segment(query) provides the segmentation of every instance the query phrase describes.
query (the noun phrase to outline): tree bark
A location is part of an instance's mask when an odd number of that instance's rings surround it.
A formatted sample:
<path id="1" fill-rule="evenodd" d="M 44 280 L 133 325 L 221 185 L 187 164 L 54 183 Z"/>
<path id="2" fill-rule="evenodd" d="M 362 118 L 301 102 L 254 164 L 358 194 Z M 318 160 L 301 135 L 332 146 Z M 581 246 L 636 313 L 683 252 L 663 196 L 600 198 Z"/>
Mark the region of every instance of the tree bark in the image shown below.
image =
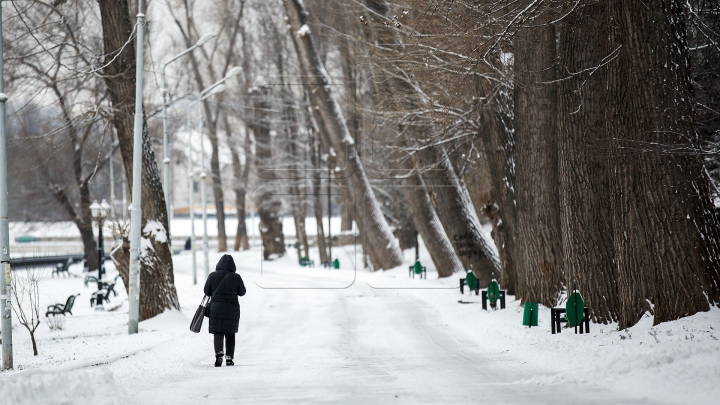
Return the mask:
<path id="1" fill-rule="evenodd" d="M 232 159 L 234 179 L 233 186 L 236 199 L 236 207 L 238 218 L 238 222 L 233 249 L 236 251 L 241 250 L 250 250 L 245 219 L 245 207 L 246 193 L 251 163 L 251 143 L 247 126 L 245 132 L 245 145 L 243 149 L 245 156 L 245 165 L 241 164 L 240 157 L 238 151 L 238 146 L 229 123 L 227 115 L 225 115 L 223 121 L 228 139 Z"/>
<path id="2" fill-rule="evenodd" d="M 173 265 L 167 230 L 168 219 L 162 186 L 153 149 L 150 141 L 145 121 L 143 126 L 142 199 L 142 238 L 148 242 L 142 244 L 145 249 L 141 252 L 140 273 L 140 320 L 148 319 L 161 313 L 167 309 L 180 309 L 174 282 Z M 134 42 L 126 43 L 132 32 L 132 27 L 127 0 L 99 0 L 106 65 L 104 71 L 106 84 L 114 112 L 112 121 L 117 133 L 127 181 L 132 183 L 133 149 L 133 130 L 135 95 L 135 76 L 136 66 Z M 128 285 L 129 243 L 126 237 L 113 250 L 112 256 L 127 288 Z M 116 51 L 123 49 L 117 56 Z"/>
<path id="3" fill-rule="evenodd" d="M 362 218 L 358 223 L 359 230 L 370 246 L 369 254 L 378 263 L 376 269 L 389 269 L 399 266 L 403 263 L 402 254 L 376 199 L 339 106 L 329 85 L 329 77 L 319 58 L 310 32 L 304 29 L 298 32 L 303 27 L 307 27 L 307 13 L 299 0 L 285 0 L 284 3 L 293 40 L 303 74 L 308 77 L 305 83 L 311 103 L 312 113 L 331 141 L 326 145 L 329 151 L 331 147 L 337 156 L 338 161 L 345 164 L 345 171 L 341 175 L 347 179 L 348 187 L 353 197 L 353 201 L 362 213 Z"/>
<path id="4" fill-rule="evenodd" d="M 611 164 L 610 155 L 607 151 L 610 144 L 606 130 L 604 112 L 607 105 L 606 94 L 606 69 L 601 66 L 604 58 L 612 52 L 607 41 L 610 23 L 607 19 L 606 2 L 598 2 L 579 6 L 565 19 L 560 27 L 560 74 L 563 79 L 559 83 L 558 94 L 558 133 L 561 227 L 563 260 L 568 289 L 576 285 L 582 294 L 593 318 L 597 322 L 607 323 L 616 321 L 620 308 L 614 261 L 613 235 L 610 190 Z"/>
<path id="5" fill-rule="evenodd" d="M 500 265 L 495 253 L 491 247 L 493 241 L 486 237 L 482 231 L 482 227 L 464 182 L 456 173 L 451 162 L 444 149 L 440 146 L 425 148 L 420 154 L 421 161 L 424 165 L 437 169 L 435 179 L 425 179 L 429 189 L 433 191 L 436 212 L 451 243 L 465 268 L 473 270 L 481 284 L 489 284 L 492 279 L 501 275 Z"/>
<path id="6" fill-rule="evenodd" d="M 692 123 L 694 100 L 690 77 L 686 32 L 682 7 L 676 0 L 655 0 L 643 3 L 627 1 L 607 2 L 611 24 L 611 49 L 618 49 L 616 58 L 608 66 L 607 124 L 610 136 L 617 140 L 619 153 L 614 160 L 612 192 L 612 214 L 618 282 L 622 309 L 619 315 L 620 328 L 632 326 L 639 321 L 645 312 L 654 312 L 654 324 L 709 310 L 708 302 L 717 303 L 719 295 L 718 252 L 718 225 L 711 214 L 712 208 L 702 158 L 696 151 L 698 136 Z"/>
<path id="7" fill-rule="evenodd" d="M 314 136 L 311 136 L 311 143 L 312 147 L 311 152 L 314 166 L 313 181 L 312 185 L 313 193 L 313 210 L 316 222 L 317 245 L 319 253 L 319 258 L 321 263 L 325 263 L 328 259 L 328 254 L 325 240 L 325 236 L 323 224 L 323 214 L 321 196 L 321 161 L 320 156 L 321 154 L 319 141 L 316 140 Z"/>
<path id="8" fill-rule="evenodd" d="M 431 201 L 424 181 L 421 175 L 416 174 L 406 180 L 402 189 L 417 230 L 425 245 L 437 270 L 439 277 L 450 277 L 454 272 L 464 272 L 463 264 L 453 248 L 452 244 L 446 233 Z"/>
<path id="9" fill-rule="evenodd" d="M 537 302 L 547 306 L 555 306 L 563 288 L 562 251 L 560 228 L 558 165 L 556 129 L 556 112 L 557 94 L 556 85 L 548 83 L 555 79 L 554 67 L 556 50 L 554 26 L 542 25 L 538 28 L 521 29 L 513 38 L 515 61 L 514 117 L 516 162 L 517 240 L 517 268 L 522 270 L 517 273 L 517 294 L 524 301 Z"/>
<path id="10" fill-rule="evenodd" d="M 491 222 L 493 228 L 492 235 L 497 248 L 502 272 L 500 279 L 500 284 L 511 296 L 516 294 L 517 275 L 518 271 L 516 258 L 517 228 L 516 206 L 515 153 L 514 133 L 512 120 L 514 107 L 512 97 L 512 91 L 509 85 L 501 85 L 500 91 L 491 90 L 490 84 L 484 79 L 478 87 L 484 98 L 496 93 L 490 108 L 483 108 L 480 115 L 481 125 L 484 131 L 481 137 L 490 172 L 492 188 L 490 194 L 491 200 L 487 202 L 483 210 Z M 511 76 L 510 68 L 505 73 Z"/>
<path id="11" fill-rule="evenodd" d="M 279 215 L 282 205 L 275 186 L 276 175 L 272 167 L 272 149 L 269 122 L 269 113 L 270 107 L 266 99 L 267 93 L 267 88 L 256 88 L 251 91 L 254 108 L 254 115 L 252 126 L 256 142 L 256 165 L 259 177 L 263 180 L 264 186 L 256 191 L 256 205 L 260 219 L 259 229 L 263 246 L 263 256 L 265 260 L 270 260 L 286 254 L 282 221 Z"/>
<path id="12" fill-rule="evenodd" d="M 211 139 L 212 151 L 210 162 L 212 183 L 213 187 L 213 194 L 216 211 L 218 234 L 218 251 L 221 252 L 227 251 L 227 239 L 225 222 L 224 193 L 222 187 L 222 183 L 219 159 L 219 143 L 217 133 L 210 132 L 209 137 Z"/>

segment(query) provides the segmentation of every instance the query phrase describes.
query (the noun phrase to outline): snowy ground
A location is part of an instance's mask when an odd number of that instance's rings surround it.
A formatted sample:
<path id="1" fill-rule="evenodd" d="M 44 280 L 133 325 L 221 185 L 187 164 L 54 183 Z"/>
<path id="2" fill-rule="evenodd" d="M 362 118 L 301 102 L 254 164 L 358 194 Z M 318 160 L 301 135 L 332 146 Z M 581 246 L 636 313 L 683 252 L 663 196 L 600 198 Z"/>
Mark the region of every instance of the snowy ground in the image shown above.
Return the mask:
<path id="1" fill-rule="evenodd" d="M 352 270 L 361 260 L 353 246 L 333 250 L 342 263 L 341 270 L 311 269 L 296 266 L 294 252 L 275 262 L 261 262 L 259 250 L 233 254 L 249 291 L 241 300 L 242 316 L 234 368 L 213 368 L 212 338 L 205 332 L 195 335 L 188 330 L 189 322 L 202 296 L 201 285 L 192 286 L 188 253 L 175 256 L 176 282 L 183 312 L 173 311 L 141 323 L 141 334 L 126 335 L 127 305 L 123 287 L 114 301 L 115 311 L 96 311 L 88 304 L 93 287 L 84 287 L 78 265 L 72 269 L 76 277 L 60 279 L 47 278 L 41 285 L 43 305 L 64 301 L 68 294 L 82 293 L 63 331 L 50 331 L 45 323 L 38 330 L 40 356 L 33 357 L 27 332 L 16 323 L 14 327 L 15 370 L 0 373 L 0 404 L 165 404 L 230 403 L 447 403 L 571 404 L 582 403 L 715 404 L 720 394 L 720 332 L 720 308 L 653 328 L 649 318 L 627 331 L 617 332 L 615 325 L 591 325 L 591 334 L 575 335 L 569 329 L 558 335 L 550 335 L 549 309 L 541 308 L 539 328 L 521 327 L 522 313 L 517 301 L 509 300 L 507 310 L 483 311 L 476 295 L 459 295 L 457 277 L 439 280 L 426 253 L 421 258 L 428 267 L 428 280 L 408 279 L 406 267 L 379 273 Z"/>

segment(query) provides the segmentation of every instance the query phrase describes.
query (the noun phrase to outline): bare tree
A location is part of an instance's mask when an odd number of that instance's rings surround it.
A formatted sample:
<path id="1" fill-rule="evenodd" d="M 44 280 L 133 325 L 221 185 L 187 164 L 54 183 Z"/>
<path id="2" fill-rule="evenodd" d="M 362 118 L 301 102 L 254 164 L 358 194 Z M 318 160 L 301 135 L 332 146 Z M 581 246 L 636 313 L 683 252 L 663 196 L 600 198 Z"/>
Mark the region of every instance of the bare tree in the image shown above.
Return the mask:
<path id="1" fill-rule="evenodd" d="M 40 323 L 40 316 L 39 285 L 44 276 L 43 268 L 27 267 L 22 271 L 15 271 L 11 283 L 11 289 L 15 304 L 13 308 L 20 324 L 26 328 L 30 335 L 34 356 L 38 356 L 37 341 L 36 343 L 35 333 Z"/>

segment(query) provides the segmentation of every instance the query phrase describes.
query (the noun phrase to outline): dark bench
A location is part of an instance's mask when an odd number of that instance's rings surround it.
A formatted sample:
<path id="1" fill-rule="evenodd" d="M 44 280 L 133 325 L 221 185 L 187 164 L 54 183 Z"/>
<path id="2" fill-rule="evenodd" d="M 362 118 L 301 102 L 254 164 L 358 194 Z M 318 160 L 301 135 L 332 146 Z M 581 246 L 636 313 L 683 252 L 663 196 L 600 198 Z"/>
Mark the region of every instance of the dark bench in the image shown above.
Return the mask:
<path id="1" fill-rule="evenodd" d="M 566 317 L 562 317 L 561 315 L 566 314 L 566 308 L 556 307 L 558 308 L 551 308 L 551 330 L 552 334 L 559 333 L 561 332 L 561 322 L 568 322 Z M 586 306 L 583 309 L 584 316 L 583 319 L 579 324 L 580 328 L 580 334 L 586 333 L 590 333 L 589 322 L 589 310 Z M 577 326 L 576 328 L 576 334 L 577 332 Z"/>
<path id="2" fill-rule="evenodd" d="M 312 260 L 306 257 L 304 257 L 300 259 L 300 263 L 301 267 L 314 267 L 315 265 L 315 264 L 314 260 Z"/>
<path id="3" fill-rule="evenodd" d="M 466 279 L 464 278 L 460 279 L 459 278 L 460 290 L 461 294 L 464 294 L 464 288 L 467 284 L 466 283 Z M 478 294 L 479 296 L 479 286 L 478 284 L 474 290 L 477 296 Z M 470 289 L 470 291 L 473 291 L 473 289 Z"/>
<path id="4" fill-rule="evenodd" d="M 424 274 L 424 278 L 427 279 L 426 268 L 426 267 L 421 265 L 420 261 L 416 261 L 414 265 L 410 266 L 409 267 L 409 277 L 415 278 L 414 277 L 416 273 L 417 274 L 418 274 L 422 280 Z"/>
<path id="5" fill-rule="evenodd" d="M 58 277 L 61 273 L 63 273 L 69 276 L 69 270 L 70 264 L 71 266 L 73 262 L 73 258 L 69 258 L 66 262 L 57 264 L 53 270 L 52 273 L 52 277 L 54 277 L 57 273 Z"/>
<path id="6" fill-rule="evenodd" d="M 327 261 L 323 262 L 324 269 L 325 268 L 332 268 L 332 262 L 330 261 Z"/>
<path id="7" fill-rule="evenodd" d="M 500 290 L 498 295 L 499 295 L 498 299 L 500 302 L 500 309 L 505 309 L 506 303 L 506 290 Z M 488 305 L 488 301 L 487 290 L 482 290 L 482 309 L 487 310 Z"/>
<path id="8" fill-rule="evenodd" d="M 60 314 L 64 315 L 68 313 L 72 315 L 71 311 L 74 305 L 75 300 L 76 296 L 79 296 L 80 294 L 72 295 L 68 297 L 65 304 L 59 304 L 61 303 L 51 305 L 47 307 L 46 317 L 51 314 L 56 315 L 60 315 Z"/>

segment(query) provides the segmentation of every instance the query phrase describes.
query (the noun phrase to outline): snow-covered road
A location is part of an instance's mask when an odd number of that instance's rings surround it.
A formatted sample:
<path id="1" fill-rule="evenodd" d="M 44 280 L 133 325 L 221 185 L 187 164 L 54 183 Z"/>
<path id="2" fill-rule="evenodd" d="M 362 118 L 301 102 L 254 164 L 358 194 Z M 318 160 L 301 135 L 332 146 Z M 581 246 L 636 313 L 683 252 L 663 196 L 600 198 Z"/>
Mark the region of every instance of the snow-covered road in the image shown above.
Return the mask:
<path id="1" fill-rule="evenodd" d="M 126 303 L 114 312 L 94 312 L 83 299 L 64 331 L 42 332 L 39 342 L 40 357 L 28 355 L 24 330 L 16 329 L 17 366 L 26 370 L 0 374 L 0 404 L 118 404 L 281 403 L 416 404 L 420 403 L 587 404 L 683 403 L 704 404 L 714 398 L 720 346 L 714 336 L 718 310 L 659 327 L 620 332 L 604 325 L 594 325 L 591 335 L 549 335 L 546 309 L 541 309 L 541 326 L 530 330 L 519 325 L 521 314 L 517 302 L 510 302 L 506 311 L 481 312 L 478 297 L 458 294 L 456 277 L 439 281 L 431 267 L 428 280 L 408 279 L 406 269 L 377 273 L 352 270 L 356 256 L 353 248 L 339 248 L 335 251 L 344 266 L 339 270 L 299 268 L 291 254 L 274 262 L 261 262 L 258 250 L 233 254 L 248 291 L 241 301 L 242 314 L 234 367 L 215 368 L 211 336 L 205 331 L 195 335 L 188 330 L 189 320 L 202 296 L 201 285 L 192 286 L 189 256 L 185 253 L 175 257 L 176 281 L 183 312 L 172 311 L 142 323 L 140 335 L 126 335 Z M 80 278 L 46 280 L 46 289 L 61 297 L 83 286 Z M 211 261 L 216 262 L 220 254 L 212 254 Z"/>
<path id="2" fill-rule="evenodd" d="M 580 386 L 573 384 L 540 386 L 526 383 L 530 378 L 548 372 L 525 364 L 523 360 L 490 346 L 482 346 L 459 330 L 447 325 L 436 309 L 417 296 L 400 290 L 373 289 L 364 281 L 363 272 L 348 289 L 264 289 L 257 286 L 267 284 L 268 272 L 263 279 L 254 266 L 238 267 L 248 286 L 248 294 L 242 300 L 242 319 L 237 341 L 236 367 L 215 369 L 212 364 L 211 335 L 183 333 L 169 343 L 151 351 L 111 364 L 108 368 L 113 371 L 120 385 L 139 389 L 130 396 L 146 404 L 198 404 L 206 398 L 208 403 L 264 403 L 317 402 L 359 404 L 378 403 L 475 403 L 488 401 L 513 404 L 566 403 L 632 403 L 591 385 Z M 328 281 L 329 270 L 304 270 L 300 277 L 295 267 L 290 287 L 346 286 L 353 273 L 347 272 Z M 280 284 L 280 276 L 272 280 Z"/>

